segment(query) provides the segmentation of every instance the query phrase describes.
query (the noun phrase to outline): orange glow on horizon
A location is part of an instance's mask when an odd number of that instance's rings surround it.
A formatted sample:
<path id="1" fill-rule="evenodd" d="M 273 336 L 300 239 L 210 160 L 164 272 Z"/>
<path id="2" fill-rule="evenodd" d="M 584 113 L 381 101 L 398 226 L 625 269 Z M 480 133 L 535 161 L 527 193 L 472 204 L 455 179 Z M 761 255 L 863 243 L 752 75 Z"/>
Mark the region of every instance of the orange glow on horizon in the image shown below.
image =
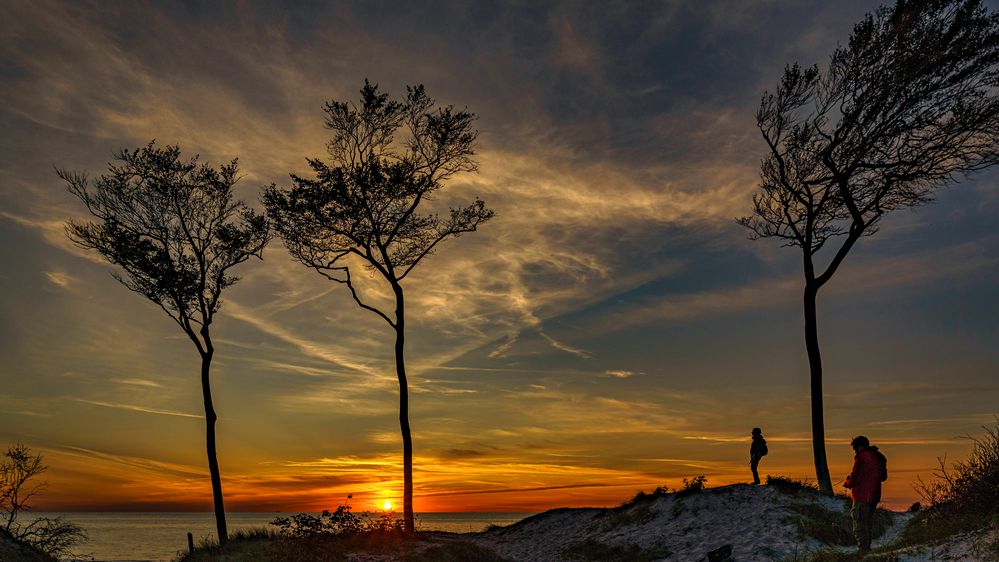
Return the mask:
<path id="1" fill-rule="evenodd" d="M 419 512 L 537 512 L 562 507 L 611 507 L 626 501 L 640 491 L 648 492 L 658 486 L 681 487 L 683 478 L 705 473 L 708 488 L 749 481 L 749 470 L 737 461 L 719 461 L 712 465 L 673 465 L 678 459 L 640 459 L 648 462 L 615 468 L 523 462 L 487 463 L 416 458 L 414 511 Z M 46 451 L 48 489 L 34 504 L 37 511 L 210 511 L 211 493 L 206 471 L 199 466 L 147 462 L 141 469 L 134 457 L 82 457 L 77 453 L 54 450 Z M 267 512 L 317 512 L 338 507 L 351 494 L 351 504 L 373 511 L 392 511 L 403 486 L 396 467 L 388 455 L 357 460 L 357 466 L 336 461 L 332 470 L 295 464 L 258 472 L 238 472 L 234 467 L 222 475 L 228 511 Z M 902 510 L 920 499 L 911 485 L 918 474 L 925 478 L 933 472 L 932 459 L 897 449 L 890 458 L 889 479 L 885 486 L 883 506 Z M 780 462 L 783 451 L 772 449 L 773 459 L 765 458 L 760 475 L 780 475 L 815 482 L 806 456 L 796 453 L 797 462 Z M 850 468 L 851 457 L 839 453 L 830 467 L 834 484 L 840 483 Z M 352 473 L 350 486 L 337 481 Z"/>

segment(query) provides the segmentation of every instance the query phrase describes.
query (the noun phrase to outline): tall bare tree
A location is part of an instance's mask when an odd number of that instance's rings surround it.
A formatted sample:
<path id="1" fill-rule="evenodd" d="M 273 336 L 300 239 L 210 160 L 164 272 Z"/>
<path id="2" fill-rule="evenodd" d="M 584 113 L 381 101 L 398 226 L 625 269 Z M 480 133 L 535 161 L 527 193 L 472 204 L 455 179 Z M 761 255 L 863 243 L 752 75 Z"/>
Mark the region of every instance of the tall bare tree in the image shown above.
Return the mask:
<path id="1" fill-rule="evenodd" d="M 198 162 L 198 156 L 184 162 L 178 146 L 158 147 L 151 141 L 147 146 L 131 151 L 127 149 L 118 152 L 108 170 L 91 184 L 85 174 L 57 169 L 58 174 L 97 220 L 93 222 L 68 222 L 68 236 L 81 247 L 95 250 L 124 271 L 113 276 L 127 288 L 145 297 L 157 305 L 178 325 L 194 344 L 201 358 L 201 382 L 206 422 L 206 443 L 219 543 L 225 543 L 228 539 L 216 445 L 215 429 L 217 417 L 212 401 L 210 369 L 215 350 L 210 328 L 220 307 L 223 290 L 240 280 L 231 273 L 232 268 L 253 256 L 259 258 L 270 236 L 265 216 L 256 213 L 235 197 L 233 191 L 238 171 L 236 159 L 216 169 Z"/>
<path id="2" fill-rule="evenodd" d="M 357 305 L 384 320 L 395 331 L 395 361 L 400 393 L 399 417 L 404 453 L 404 524 L 406 531 L 414 531 L 412 461 L 413 449 L 409 417 L 408 386 L 404 354 L 406 313 L 403 280 L 445 239 L 472 231 L 494 215 L 478 198 L 467 206 L 451 210 L 446 216 L 419 213 L 421 203 L 428 201 L 455 173 L 475 171 L 473 146 L 478 133 L 472 128 L 476 115 L 450 106 L 437 108 L 421 86 L 409 87 L 404 101 L 394 101 L 365 80 L 359 103 L 331 101 L 324 105 L 326 127 L 333 132 L 328 147 L 331 163 L 307 159 L 316 177 L 311 179 L 291 175 L 293 187 L 287 191 L 272 185 L 265 191 L 264 200 L 269 216 L 293 257 L 332 281 L 344 284 Z M 351 278 L 351 268 L 361 266 L 374 271 L 391 288 L 395 310 L 383 310 L 362 298 Z M 395 140 L 401 130 L 406 139 Z"/>
<path id="3" fill-rule="evenodd" d="M 822 393 L 822 368 L 817 327 L 817 297 L 819 289 L 830 280 L 859 239 L 876 233 L 883 217 L 894 210 L 915 207 L 931 201 L 937 189 L 999 162 L 999 17 L 975 0 L 899 0 L 892 6 L 881 6 L 855 26 L 847 45 L 835 49 L 826 68 L 789 65 L 775 93 L 764 93 L 756 121 L 769 150 L 761 163 L 760 191 L 754 196 L 753 214 L 738 221 L 752 231 L 751 238 L 775 238 L 802 251 L 805 285 L 803 298 L 806 349 L 810 368 L 814 464 L 820 488 L 826 495 L 833 492 L 826 458 Z"/>

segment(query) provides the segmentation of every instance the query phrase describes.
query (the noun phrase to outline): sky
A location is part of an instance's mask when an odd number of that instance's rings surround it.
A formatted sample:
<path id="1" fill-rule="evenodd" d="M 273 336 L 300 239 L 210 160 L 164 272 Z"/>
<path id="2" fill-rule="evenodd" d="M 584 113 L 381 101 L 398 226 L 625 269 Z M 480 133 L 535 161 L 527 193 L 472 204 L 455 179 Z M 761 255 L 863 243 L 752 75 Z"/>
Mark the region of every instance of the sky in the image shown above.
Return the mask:
<path id="1" fill-rule="evenodd" d="M 322 104 L 329 100 L 355 100 L 366 77 L 394 96 L 420 83 L 434 99 L 478 114 L 477 172 L 455 176 L 432 204 L 443 208 L 481 197 L 497 215 L 477 232 L 447 242 L 407 277 L 407 348 L 414 444 L 415 511 L 537 511 L 559 507 L 618 505 L 639 491 L 705 474 L 708 486 L 749 481 L 750 429 L 759 426 L 770 445 L 760 473 L 814 479 L 810 443 L 808 368 L 802 333 L 800 253 L 767 240 L 752 241 L 734 219 L 749 213 L 764 147 L 753 117 L 763 92 L 774 87 L 787 63 L 822 64 L 874 3 L 783 0 L 637 3 L 487 2 L 231 2 L 66 2 L 1 0 L 0 48 L 0 447 L 22 442 L 45 457 L 48 487 L 34 505 L 40 510 L 210 511 L 197 350 L 162 310 L 114 281 L 111 266 L 67 240 L 64 224 L 86 213 L 55 174 L 55 167 L 100 175 L 116 151 L 158 141 L 215 164 L 240 158 L 239 197 L 258 209 L 263 187 L 309 171 L 305 158 L 325 155 Z M 960 460 L 998 411 L 999 375 L 999 172 L 984 172 L 940 192 L 933 205 L 889 215 L 878 235 L 861 240 L 819 298 L 828 451 L 833 483 L 841 482 L 852 464 L 851 436 L 865 434 L 890 458 L 885 503 L 901 508 L 919 499 L 912 483 L 932 477 L 940 457 Z M 213 333 L 217 348 L 212 374 L 220 463 L 227 510 L 300 511 L 336 507 L 351 493 L 354 507 L 374 510 L 386 500 L 401 504 L 402 464 L 391 331 L 380 318 L 355 306 L 346 289 L 293 261 L 279 239 L 237 270 L 242 280 L 227 291 Z M 374 302 L 386 302 L 387 289 L 367 277 L 361 287 Z"/>

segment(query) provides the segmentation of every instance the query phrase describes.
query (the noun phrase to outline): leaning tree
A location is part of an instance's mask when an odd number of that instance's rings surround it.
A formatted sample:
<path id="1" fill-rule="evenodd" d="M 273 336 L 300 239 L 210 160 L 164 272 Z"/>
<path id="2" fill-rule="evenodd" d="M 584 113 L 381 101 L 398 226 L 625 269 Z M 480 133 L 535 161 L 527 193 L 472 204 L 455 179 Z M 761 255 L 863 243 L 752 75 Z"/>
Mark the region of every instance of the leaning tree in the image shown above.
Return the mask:
<path id="1" fill-rule="evenodd" d="M 825 450 L 821 360 L 817 327 L 817 297 L 819 289 L 830 280 L 859 239 L 876 233 L 883 217 L 894 210 L 919 206 L 932 200 L 937 189 L 999 162 L 999 17 L 975 0 L 900 0 L 892 7 L 880 7 L 855 26 L 847 45 L 837 47 L 824 69 L 788 65 L 776 92 L 764 94 L 756 118 L 768 151 L 762 160 L 760 189 L 753 199 L 753 214 L 738 221 L 752 231 L 751 238 L 774 238 L 801 249 L 803 259 L 805 344 L 810 368 L 813 454 L 820 491 L 833 494 Z"/>
<path id="2" fill-rule="evenodd" d="M 210 382 L 210 369 L 215 350 L 211 333 L 211 325 L 221 305 L 222 291 L 240 280 L 231 273 L 232 268 L 253 256 L 260 258 L 270 235 L 265 218 L 234 197 L 233 188 L 238 179 L 236 159 L 216 169 L 200 162 L 196 156 L 184 162 L 177 146 L 158 147 L 151 141 L 147 146 L 131 151 L 127 149 L 118 152 L 107 173 L 90 182 L 85 174 L 57 169 L 58 174 L 97 220 L 93 222 L 68 222 L 68 236 L 81 247 L 96 250 L 125 273 L 113 272 L 114 277 L 127 288 L 145 297 L 157 305 L 178 325 L 194 344 L 201 358 L 201 381 L 206 423 L 206 441 L 216 523 L 220 543 L 228 540 L 215 434 L 217 416 L 213 406 Z"/>
<path id="3" fill-rule="evenodd" d="M 294 258 L 332 281 L 344 284 L 357 305 L 384 320 L 395 332 L 395 364 L 399 387 L 399 416 L 403 445 L 404 467 L 404 524 L 406 531 L 414 531 L 412 462 L 413 450 L 409 418 L 408 386 L 404 356 L 406 315 L 403 281 L 444 240 L 474 230 L 494 215 L 478 198 L 466 207 L 453 208 L 444 216 L 419 210 L 455 173 L 475 171 L 473 146 L 478 133 L 473 127 L 475 114 L 449 106 L 437 108 L 421 86 L 409 87 L 404 101 L 394 101 L 365 80 L 359 103 L 332 101 L 324 105 L 326 127 L 333 132 L 328 147 L 330 163 L 308 158 L 314 180 L 291 175 L 293 186 L 289 191 L 270 185 L 263 198 L 270 220 Z M 352 268 L 365 267 L 384 281 L 393 295 L 394 311 L 364 300 L 351 278 Z M 395 138 L 401 132 L 405 138 Z"/>

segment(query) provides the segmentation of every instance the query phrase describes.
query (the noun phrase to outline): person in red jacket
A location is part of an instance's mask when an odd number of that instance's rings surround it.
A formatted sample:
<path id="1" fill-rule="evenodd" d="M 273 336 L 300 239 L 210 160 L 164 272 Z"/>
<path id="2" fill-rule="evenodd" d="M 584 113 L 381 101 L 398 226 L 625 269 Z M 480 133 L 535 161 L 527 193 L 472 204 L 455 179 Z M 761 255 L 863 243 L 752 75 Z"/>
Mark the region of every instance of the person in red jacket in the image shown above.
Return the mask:
<path id="1" fill-rule="evenodd" d="M 881 498 L 881 483 L 886 477 L 886 459 L 875 446 L 871 446 L 867 436 L 857 436 L 850 443 L 855 452 L 855 462 L 851 473 L 847 478 L 843 486 L 850 489 L 853 500 L 852 514 L 854 526 L 854 532 L 861 554 L 870 551 L 874 518 L 877 504 Z"/>

